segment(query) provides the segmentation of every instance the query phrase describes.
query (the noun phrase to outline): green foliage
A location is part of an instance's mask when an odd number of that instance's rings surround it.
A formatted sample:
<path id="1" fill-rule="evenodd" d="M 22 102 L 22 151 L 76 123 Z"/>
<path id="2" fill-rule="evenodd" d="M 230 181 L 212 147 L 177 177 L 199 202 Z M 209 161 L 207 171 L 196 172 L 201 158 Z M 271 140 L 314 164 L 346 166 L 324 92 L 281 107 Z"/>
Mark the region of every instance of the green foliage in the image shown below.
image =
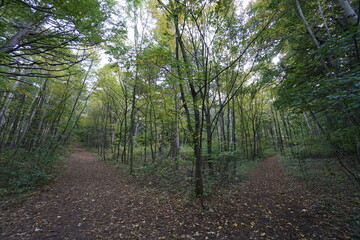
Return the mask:
<path id="1" fill-rule="evenodd" d="M 352 27 L 346 27 L 334 19 L 342 19 L 341 14 L 330 1 L 299 1 L 305 18 L 299 18 L 300 13 L 295 1 L 257 0 L 248 11 L 246 16 L 238 11 L 234 0 L 205 2 L 200 6 L 194 1 L 187 1 L 183 4 L 177 1 L 170 1 L 160 4 L 156 1 L 149 1 L 147 6 L 138 1 L 128 1 L 128 14 L 134 27 L 134 46 L 122 43 L 126 35 L 120 31 L 107 43 L 108 51 L 117 62 L 99 69 L 96 75 L 96 89 L 81 123 L 82 138 L 89 146 L 96 147 L 103 159 L 111 159 L 128 165 L 131 172 L 149 178 L 153 175 L 158 179 L 150 182 L 161 185 L 172 184 L 171 175 L 177 180 L 182 176 L 193 181 L 192 175 L 206 176 L 205 185 L 211 188 L 219 183 L 236 178 L 237 174 L 252 167 L 256 160 L 279 153 L 300 157 L 317 156 L 337 151 L 349 155 L 356 153 L 358 144 L 360 102 L 357 38 L 357 31 Z M 154 28 L 147 32 L 148 24 L 143 17 L 147 10 L 153 17 Z M 320 8 L 325 9 L 323 16 L 319 16 Z M 279 61 L 273 61 L 276 56 Z"/>
<path id="2" fill-rule="evenodd" d="M 271 157 L 277 154 L 279 154 L 278 150 L 273 147 L 268 147 L 264 149 L 262 153 L 260 158 L 266 158 Z"/>
<path id="3" fill-rule="evenodd" d="M 193 159 L 194 150 L 193 147 L 192 147 L 188 145 L 181 145 L 180 150 L 180 154 L 183 158 L 188 159 Z"/>
<path id="4" fill-rule="evenodd" d="M 314 139 L 310 138 L 306 140 L 306 145 L 303 143 L 293 146 L 287 150 L 289 150 L 290 151 L 289 155 L 294 157 L 297 158 L 307 158 L 316 157 L 324 155 L 329 155 L 333 154 L 331 147 L 320 143 Z"/>
<path id="5" fill-rule="evenodd" d="M 327 157 L 319 158 L 319 156 L 312 158 L 300 156 L 294 157 L 282 157 L 280 161 L 281 165 L 287 170 L 290 175 L 303 180 L 312 185 L 331 185 L 336 183 L 337 185 L 342 184 L 346 185 L 348 180 L 345 174 L 340 169 L 338 165 L 338 160 L 335 158 Z"/>
<path id="6" fill-rule="evenodd" d="M 14 157 L 12 151 L 5 152 L 0 155 L 0 182 L 1 196 L 26 193 L 34 190 L 47 184 L 55 178 L 57 174 L 56 168 L 58 167 L 61 162 L 61 157 L 56 153 L 50 152 L 46 149 L 39 148 L 30 153 L 24 152 L 19 153 Z"/>
<path id="7" fill-rule="evenodd" d="M 254 169 L 258 164 L 260 160 L 259 159 L 254 161 L 255 160 L 240 159 L 240 160 L 236 169 L 237 175 L 237 177 L 236 178 L 241 180 L 246 179 L 249 172 L 250 171 Z"/>

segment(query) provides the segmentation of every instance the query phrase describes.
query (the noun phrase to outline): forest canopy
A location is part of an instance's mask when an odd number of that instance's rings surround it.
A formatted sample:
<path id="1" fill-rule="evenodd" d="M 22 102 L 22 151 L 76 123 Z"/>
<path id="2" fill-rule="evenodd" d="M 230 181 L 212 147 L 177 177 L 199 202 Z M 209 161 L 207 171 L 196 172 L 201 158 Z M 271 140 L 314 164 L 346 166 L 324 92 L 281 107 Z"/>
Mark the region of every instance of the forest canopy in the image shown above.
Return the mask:
<path id="1" fill-rule="evenodd" d="M 93 0 L 60 1 L 55 0 L 0 0 L 0 174 L 11 180 L 1 184 L 0 189 L 32 187 L 47 178 L 58 159 L 57 155 L 72 140 L 82 141 L 86 147 L 96 149 L 102 159 L 114 161 L 127 167 L 131 175 L 156 173 L 162 178 L 171 175 L 171 180 L 177 183 L 186 176 L 179 186 L 191 190 L 196 198 L 202 199 L 214 181 L 222 184 L 239 177 L 243 165 L 272 154 L 279 153 L 297 158 L 325 155 L 332 155 L 354 183 L 360 184 L 360 98 L 359 7 L 356 1 L 344 0 L 256 0 L 246 5 L 240 0 L 129 0 L 125 1 Z"/>

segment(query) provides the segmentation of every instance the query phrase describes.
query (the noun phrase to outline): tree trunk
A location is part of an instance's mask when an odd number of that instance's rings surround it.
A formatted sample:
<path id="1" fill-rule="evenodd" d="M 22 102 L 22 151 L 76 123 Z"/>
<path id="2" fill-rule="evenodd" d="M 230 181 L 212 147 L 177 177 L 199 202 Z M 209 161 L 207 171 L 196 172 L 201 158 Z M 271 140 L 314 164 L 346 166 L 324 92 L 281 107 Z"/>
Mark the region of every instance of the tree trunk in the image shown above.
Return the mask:
<path id="1" fill-rule="evenodd" d="M 338 0 L 340 5 L 341 6 L 348 21 L 350 25 L 357 25 L 358 23 L 358 16 L 355 11 L 350 4 L 351 3 L 347 0 Z"/>
<path id="2" fill-rule="evenodd" d="M 135 125 L 135 117 L 136 99 L 136 88 L 137 88 L 136 84 L 137 80 L 137 76 L 136 75 L 135 85 L 133 89 L 132 98 L 132 104 L 130 118 L 129 140 L 129 156 L 130 170 L 130 174 L 133 174 L 133 169 L 134 151 L 134 143 Z"/>
<path id="3" fill-rule="evenodd" d="M 202 137 L 200 113 L 198 107 L 198 94 L 192 81 L 192 78 L 190 74 L 187 69 L 188 83 L 193 103 L 194 121 L 194 128 L 192 127 L 189 109 L 187 107 L 185 96 L 183 89 L 182 84 L 180 84 L 181 95 L 183 104 L 187 118 L 188 122 L 188 128 L 192 135 L 192 139 L 194 147 L 195 163 L 195 196 L 201 200 L 201 204 L 203 204 L 202 200 L 203 192 L 202 166 L 201 145 L 201 139 Z M 178 62 L 180 60 L 179 55 L 179 50 L 181 50 L 182 55 L 185 65 L 188 65 L 188 62 L 185 47 L 182 40 L 179 28 L 178 15 L 175 14 L 173 15 L 175 28 L 176 38 L 176 58 Z M 180 68 L 178 65 L 178 71 Z"/>
<path id="4" fill-rule="evenodd" d="M 177 94 L 175 94 L 174 99 L 174 120 L 172 124 L 171 142 L 170 155 L 171 157 L 175 159 L 176 163 L 176 167 L 177 165 L 178 158 L 179 152 L 180 143 L 179 134 L 179 119 L 178 108 L 179 110 L 178 98 Z"/>
<path id="5" fill-rule="evenodd" d="M 212 149 L 212 140 L 213 132 L 212 134 L 211 116 L 211 112 L 210 107 L 207 107 L 205 113 L 206 135 L 207 133 L 207 161 L 209 169 L 210 176 L 214 176 L 214 171 L 212 155 L 213 154 Z"/>
<path id="6" fill-rule="evenodd" d="M 237 147 L 236 140 L 237 142 L 236 135 L 236 119 L 235 104 L 235 100 L 233 97 L 232 102 L 232 142 L 233 144 L 232 149 L 235 153 L 237 149 Z M 236 173 L 237 167 L 237 162 L 238 156 L 235 156 L 234 154 L 233 164 L 234 163 L 233 170 L 233 174 L 235 177 Z"/>
<path id="7" fill-rule="evenodd" d="M 21 40 L 29 34 L 32 30 L 32 29 L 35 25 L 35 23 L 33 22 L 29 22 L 24 26 L 12 37 L 2 46 L 0 48 L 0 52 L 5 53 L 9 53 L 15 50 L 16 50 L 16 46 L 20 45 Z"/>
<path id="8" fill-rule="evenodd" d="M 321 4 L 320 0 L 318 0 L 318 6 L 321 17 L 323 20 L 324 26 L 326 30 L 327 35 L 330 39 L 331 37 L 331 36 L 329 28 L 324 14 L 323 9 L 321 5 Z"/>
<path id="9" fill-rule="evenodd" d="M 312 40 L 315 44 L 317 48 L 320 48 L 320 43 L 317 39 L 315 35 L 307 21 L 305 15 L 304 15 L 299 2 L 300 1 L 296 0 L 296 6 L 301 19 L 307 30 Z"/>

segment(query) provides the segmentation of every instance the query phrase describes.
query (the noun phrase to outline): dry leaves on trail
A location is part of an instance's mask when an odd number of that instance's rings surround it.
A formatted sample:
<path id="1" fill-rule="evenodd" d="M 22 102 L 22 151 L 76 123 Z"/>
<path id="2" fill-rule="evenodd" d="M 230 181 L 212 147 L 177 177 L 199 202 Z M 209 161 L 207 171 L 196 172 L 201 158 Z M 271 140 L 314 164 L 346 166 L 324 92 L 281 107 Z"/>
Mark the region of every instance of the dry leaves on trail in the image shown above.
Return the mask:
<path id="1" fill-rule="evenodd" d="M 209 203 L 210 211 L 204 211 L 197 207 L 185 203 L 183 198 L 158 192 L 138 185 L 124 178 L 121 171 L 106 163 L 99 161 L 94 154 L 79 147 L 71 156 L 61 178 L 47 190 L 31 197 L 20 207 L 15 207 L 1 212 L 0 219 L 2 223 L 0 239 L 7 239 L 312 239 L 347 238 L 347 233 L 333 228 L 319 215 L 312 208 L 313 201 L 317 196 L 306 190 L 301 183 L 290 180 L 278 166 L 278 157 L 273 157 L 261 162 L 257 168 L 251 172 L 247 181 L 239 184 L 231 189 L 232 197 L 228 198 L 219 197 Z"/>

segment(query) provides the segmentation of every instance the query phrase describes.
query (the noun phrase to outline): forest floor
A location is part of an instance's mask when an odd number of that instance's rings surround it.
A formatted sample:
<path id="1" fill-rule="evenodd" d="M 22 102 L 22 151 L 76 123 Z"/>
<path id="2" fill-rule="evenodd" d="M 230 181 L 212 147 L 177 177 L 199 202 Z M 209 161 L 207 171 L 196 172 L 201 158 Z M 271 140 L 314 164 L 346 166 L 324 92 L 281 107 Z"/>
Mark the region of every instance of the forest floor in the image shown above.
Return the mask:
<path id="1" fill-rule="evenodd" d="M 69 158 L 63 173 L 55 182 L 43 190 L 32 194 L 20 204 L 11 206 L 1 210 L 0 217 L 0 239 L 167 239 L 332 239 L 354 239 L 360 236 L 352 229 L 350 217 L 359 209 L 359 198 L 341 198 L 338 192 L 334 195 L 312 188 L 308 188 L 305 184 L 287 176 L 278 164 L 278 156 L 271 157 L 263 161 L 251 172 L 246 180 L 235 185 L 221 195 L 217 195 L 207 202 L 209 209 L 205 211 L 195 205 L 191 205 L 182 197 L 167 194 L 139 185 L 113 166 L 97 159 L 96 155 L 78 146 Z M 339 207 L 336 211 L 335 206 Z"/>

